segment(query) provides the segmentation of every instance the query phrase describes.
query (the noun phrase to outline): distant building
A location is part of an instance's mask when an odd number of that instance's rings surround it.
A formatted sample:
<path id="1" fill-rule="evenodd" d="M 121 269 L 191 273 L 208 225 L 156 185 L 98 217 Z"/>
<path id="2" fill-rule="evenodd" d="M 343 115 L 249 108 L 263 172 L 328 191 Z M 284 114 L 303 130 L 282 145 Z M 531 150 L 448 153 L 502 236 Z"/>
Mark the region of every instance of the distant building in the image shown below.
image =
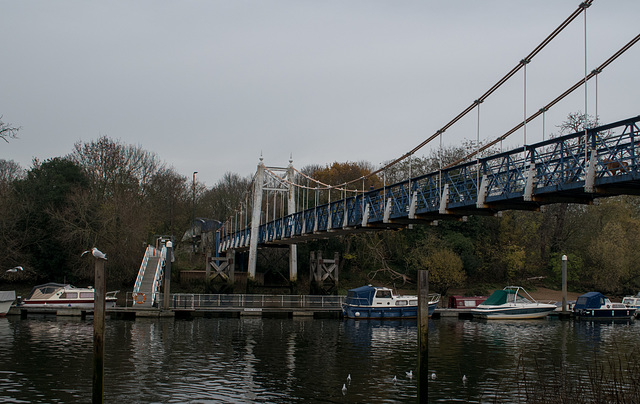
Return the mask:
<path id="1" fill-rule="evenodd" d="M 217 220 L 202 218 L 197 218 L 193 221 L 192 225 L 184 234 L 181 241 L 185 247 L 195 243 L 196 250 L 200 251 L 203 247 L 208 248 L 212 248 L 211 241 L 216 242 L 212 237 L 221 226 L 223 224 Z M 202 245 L 204 240 L 204 246 Z"/>

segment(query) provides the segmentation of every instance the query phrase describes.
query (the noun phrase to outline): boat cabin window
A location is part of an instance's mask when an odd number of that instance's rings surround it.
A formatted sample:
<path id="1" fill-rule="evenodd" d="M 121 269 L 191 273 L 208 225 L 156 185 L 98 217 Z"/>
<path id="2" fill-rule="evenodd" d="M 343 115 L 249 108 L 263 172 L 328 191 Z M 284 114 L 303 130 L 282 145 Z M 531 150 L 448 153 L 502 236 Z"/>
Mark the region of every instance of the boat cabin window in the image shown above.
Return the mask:
<path id="1" fill-rule="evenodd" d="M 92 292 L 80 292 L 80 298 L 92 298 L 94 297 L 94 293 Z"/>
<path id="2" fill-rule="evenodd" d="M 411 300 L 410 303 L 410 305 L 416 305 L 418 304 L 418 300 Z"/>
<path id="3" fill-rule="evenodd" d="M 396 303 L 397 306 L 406 306 L 408 304 L 407 300 L 397 300 Z"/>
<path id="4" fill-rule="evenodd" d="M 64 298 L 73 299 L 77 299 L 78 295 L 78 292 L 65 292 L 59 297 Z"/>
<path id="5" fill-rule="evenodd" d="M 387 290 L 378 290 L 376 293 L 376 297 L 379 298 L 386 298 L 390 299 L 392 297 L 391 295 L 391 291 Z"/>

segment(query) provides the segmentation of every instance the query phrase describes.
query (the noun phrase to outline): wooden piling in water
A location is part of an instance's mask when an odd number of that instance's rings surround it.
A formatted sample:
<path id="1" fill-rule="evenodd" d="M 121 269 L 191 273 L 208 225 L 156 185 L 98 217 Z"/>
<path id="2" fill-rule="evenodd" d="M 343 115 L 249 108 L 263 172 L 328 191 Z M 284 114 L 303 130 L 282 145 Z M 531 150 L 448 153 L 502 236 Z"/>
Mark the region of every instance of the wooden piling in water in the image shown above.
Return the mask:
<path id="1" fill-rule="evenodd" d="M 564 317 L 568 316 L 567 305 L 567 256 L 563 254 L 562 259 L 562 313 L 563 318 Z"/>
<path id="2" fill-rule="evenodd" d="M 95 262 L 94 308 L 94 341 L 93 364 L 93 378 L 92 403 L 104 403 L 104 341 L 105 319 L 105 297 L 106 293 L 105 276 L 105 260 L 96 257 Z"/>
<path id="3" fill-rule="evenodd" d="M 417 368 L 418 384 L 417 394 L 419 403 L 428 402 L 428 325 L 429 295 L 428 270 L 418 270 L 418 314 L 417 318 L 418 332 L 418 364 Z"/>

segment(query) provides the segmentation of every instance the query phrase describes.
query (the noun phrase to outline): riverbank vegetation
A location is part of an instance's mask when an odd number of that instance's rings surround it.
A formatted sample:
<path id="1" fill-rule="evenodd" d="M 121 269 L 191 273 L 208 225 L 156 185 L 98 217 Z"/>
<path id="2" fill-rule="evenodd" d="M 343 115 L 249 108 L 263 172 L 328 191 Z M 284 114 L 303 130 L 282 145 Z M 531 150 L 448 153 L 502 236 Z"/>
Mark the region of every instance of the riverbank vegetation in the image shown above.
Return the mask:
<path id="1" fill-rule="evenodd" d="M 184 232 L 190 228 L 195 203 L 195 216 L 225 221 L 245 199 L 251 178 L 227 172 L 218 183 L 209 188 L 184 176 L 141 147 L 102 137 L 94 141 L 76 144 L 68 155 L 44 161 L 34 160 L 30 168 L 25 169 L 9 159 L 0 161 L 0 283 L 30 283 L 46 281 L 92 283 L 92 262 L 80 258 L 81 251 L 97 246 L 109 256 L 108 282 L 126 285 L 134 282 L 145 247 L 159 235 L 173 235 L 176 240 L 177 259 L 173 269 L 204 269 L 204 260 L 200 254 L 193 254 L 181 240 Z M 401 230 L 365 233 L 299 244 L 298 250 L 299 292 L 305 294 L 311 251 L 322 251 L 325 258 L 340 253 L 340 290 L 372 281 L 404 289 L 414 286 L 418 269 L 430 269 L 430 287 L 444 295 L 452 288 L 466 287 L 471 293 L 484 294 L 488 285 L 521 284 L 533 279 L 551 288 L 560 289 L 562 255 L 568 255 L 569 288 L 577 291 L 596 290 L 615 295 L 636 293 L 640 288 L 640 199 L 632 195 L 599 199 L 592 205 L 555 204 L 542 207 L 539 212 L 505 211 L 499 216 L 470 216 L 466 222 L 442 220 L 435 226 L 417 224 Z M 414 158 L 410 167 L 404 162 L 385 172 L 385 177 L 372 176 L 363 187 L 377 187 L 436 169 L 441 162 L 454 161 L 476 147 L 473 143 L 445 149 L 441 154 Z M 301 171 L 324 182 L 336 184 L 371 173 L 375 168 L 366 162 L 336 164 L 304 167 Z M 259 271 L 280 274 L 281 279 L 287 279 L 287 259 L 259 260 Z M 5 273 L 7 269 L 19 265 L 26 269 L 20 273 Z M 324 197 L 339 198 L 338 194 Z"/>
<path id="2" fill-rule="evenodd" d="M 640 362 L 636 348 L 631 353 L 612 355 L 594 351 L 592 361 L 589 367 L 585 369 L 577 369 L 559 359 L 557 363 L 549 364 L 542 363 L 536 358 L 529 358 L 524 354 L 520 354 L 515 382 L 522 397 L 522 402 L 546 404 L 565 403 L 604 403 L 627 404 L 640 402 Z M 505 402 L 498 398 L 498 402 Z"/>

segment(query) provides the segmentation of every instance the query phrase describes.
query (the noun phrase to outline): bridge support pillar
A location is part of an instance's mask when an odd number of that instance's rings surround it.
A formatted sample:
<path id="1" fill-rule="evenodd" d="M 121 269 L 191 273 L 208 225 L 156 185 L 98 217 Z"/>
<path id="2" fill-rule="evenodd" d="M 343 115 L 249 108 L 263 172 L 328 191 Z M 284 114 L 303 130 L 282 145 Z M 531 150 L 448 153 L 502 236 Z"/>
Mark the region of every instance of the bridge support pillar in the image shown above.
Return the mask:
<path id="1" fill-rule="evenodd" d="M 595 150 L 592 150 L 590 156 L 586 169 L 585 182 L 584 189 L 586 193 L 594 193 L 595 189 L 594 185 L 595 183 L 595 176 L 596 172 L 597 158 Z"/>
<path id="2" fill-rule="evenodd" d="M 287 169 L 287 176 L 289 180 L 288 191 L 288 203 L 287 208 L 289 216 L 297 212 L 296 208 L 295 191 L 293 181 L 295 174 L 292 162 L 293 162 L 291 158 L 289 161 L 289 165 Z M 292 244 L 289 248 L 289 278 L 290 282 L 297 282 L 297 244 Z"/>
<path id="3" fill-rule="evenodd" d="M 529 202 L 533 200 L 534 178 L 535 165 L 529 165 L 526 171 L 526 179 L 524 193 L 523 197 L 524 201 Z"/>
<path id="4" fill-rule="evenodd" d="M 231 249 L 226 252 L 226 257 L 213 257 L 210 255 L 207 256 L 206 272 L 206 280 L 207 288 L 218 294 L 226 292 L 233 287 L 235 280 L 234 274 L 235 270 L 235 250 Z"/>
<path id="5" fill-rule="evenodd" d="M 261 156 L 257 169 L 256 175 L 254 179 L 253 196 L 253 205 L 251 221 L 251 229 L 249 251 L 248 274 L 248 280 L 255 280 L 256 275 L 257 251 L 259 234 L 259 229 L 261 218 L 263 189 L 264 183 L 265 167 Z"/>
<path id="6" fill-rule="evenodd" d="M 444 187 L 441 197 L 440 202 L 439 210 L 439 214 L 443 214 L 441 215 L 447 214 L 447 207 L 449 196 L 449 184 L 445 184 Z"/>
<path id="7" fill-rule="evenodd" d="M 318 251 L 317 253 L 311 252 L 310 255 L 310 272 L 311 294 L 336 294 L 337 292 L 339 280 L 338 274 L 339 262 L 339 253 L 335 251 L 333 260 L 325 259 L 322 258 L 322 252 Z"/>

